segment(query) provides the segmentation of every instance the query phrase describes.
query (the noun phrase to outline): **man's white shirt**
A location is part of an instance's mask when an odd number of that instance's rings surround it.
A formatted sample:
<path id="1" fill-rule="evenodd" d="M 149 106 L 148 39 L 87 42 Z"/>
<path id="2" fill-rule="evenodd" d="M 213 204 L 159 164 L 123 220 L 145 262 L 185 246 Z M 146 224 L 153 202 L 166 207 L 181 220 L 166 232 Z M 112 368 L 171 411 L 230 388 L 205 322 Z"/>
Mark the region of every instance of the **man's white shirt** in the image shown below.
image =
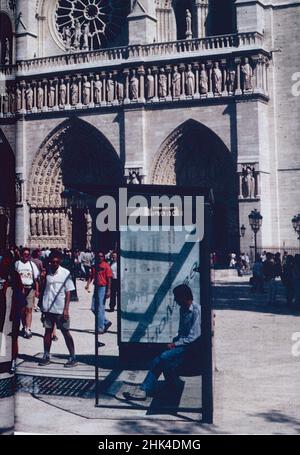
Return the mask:
<path id="1" fill-rule="evenodd" d="M 39 272 L 37 267 L 34 262 L 30 261 L 28 261 L 25 263 L 20 260 L 18 261 L 17 261 L 15 265 L 15 269 L 19 274 L 23 285 L 26 286 L 33 286 L 34 281 L 39 277 Z"/>
<path id="2" fill-rule="evenodd" d="M 71 278 L 70 271 L 60 266 L 54 274 L 50 273 L 47 274 L 46 281 L 45 289 L 43 297 L 42 311 L 51 313 L 56 314 L 63 314 L 64 309 L 65 305 L 65 296 L 67 292 L 75 290 L 75 287 Z"/>

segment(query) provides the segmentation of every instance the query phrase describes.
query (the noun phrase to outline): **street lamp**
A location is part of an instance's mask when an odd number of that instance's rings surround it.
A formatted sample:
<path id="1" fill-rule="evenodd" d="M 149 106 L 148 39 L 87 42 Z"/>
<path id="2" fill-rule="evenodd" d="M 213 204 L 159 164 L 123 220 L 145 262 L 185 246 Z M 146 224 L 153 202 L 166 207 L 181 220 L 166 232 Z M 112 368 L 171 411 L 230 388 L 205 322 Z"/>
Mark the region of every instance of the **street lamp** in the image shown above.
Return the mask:
<path id="1" fill-rule="evenodd" d="M 295 215 L 292 220 L 292 224 L 294 229 L 298 236 L 299 243 L 300 245 L 300 214 L 296 215 Z"/>
<path id="2" fill-rule="evenodd" d="M 263 218 L 259 211 L 256 209 L 254 209 L 249 215 L 249 223 L 251 228 L 254 233 L 255 245 L 255 259 L 256 261 L 257 251 L 257 233 L 259 232 L 261 225 L 262 227 L 262 222 Z"/>

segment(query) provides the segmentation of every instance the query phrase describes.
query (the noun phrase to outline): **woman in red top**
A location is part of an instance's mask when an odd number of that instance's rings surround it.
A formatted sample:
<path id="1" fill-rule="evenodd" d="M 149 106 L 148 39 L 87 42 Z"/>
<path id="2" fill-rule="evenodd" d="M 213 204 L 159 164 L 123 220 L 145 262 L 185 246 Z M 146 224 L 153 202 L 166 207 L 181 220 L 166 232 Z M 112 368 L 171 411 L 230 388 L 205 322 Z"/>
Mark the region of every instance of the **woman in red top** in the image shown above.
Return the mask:
<path id="1" fill-rule="evenodd" d="M 113 275 L 112 271 L 109 265 L 105 260 L 105 256 L 103 252 L 99 252 L 95 259 L 95 264 L 92 268 L 90 277 L 87 284 L 86 289 L 89 293 L 89 287 L 92 281 L 94 284 L 94 292 L 92 304 L 92 310 L 96 316 L 96 320 L 98 320 L 97 328 L 99 333 L 102 334 L 106 333 L 112 324 L 105 316 L 105 302 L 106 298 L 110 298 L 111 286 L 111 282 Z"/>

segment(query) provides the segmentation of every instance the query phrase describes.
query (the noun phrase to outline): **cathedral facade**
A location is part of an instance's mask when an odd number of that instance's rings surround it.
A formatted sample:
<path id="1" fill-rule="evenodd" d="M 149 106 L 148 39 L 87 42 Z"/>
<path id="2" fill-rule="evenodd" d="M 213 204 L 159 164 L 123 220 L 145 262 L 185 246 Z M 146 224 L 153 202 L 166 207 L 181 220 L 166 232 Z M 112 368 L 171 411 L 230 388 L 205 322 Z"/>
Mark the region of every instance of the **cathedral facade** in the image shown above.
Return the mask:
<path id="1" fill-rule="evenodd" d="M 69 247 L 81 244 L 75 223 L 85 223 L 88 213 L 72 214 L 63 204 L 61 194 L 73 183 L 119 184 L 125 179 L 132 183 L 209 187 L 214 190 L 213 249 L 219 251 L 249 250 L 254 241 L 248 218 L 251 210 L 258 209 L 264 218 L 257 241 L 262 248 L 295 248 L 299 244 L 290 219 L 300 211 L 299 98 L 295 89 L 299 75 L 300 1 L 291 0 L 0 0 L 0 90 L 1 234 L 17 244 L 35 247 Z"/>

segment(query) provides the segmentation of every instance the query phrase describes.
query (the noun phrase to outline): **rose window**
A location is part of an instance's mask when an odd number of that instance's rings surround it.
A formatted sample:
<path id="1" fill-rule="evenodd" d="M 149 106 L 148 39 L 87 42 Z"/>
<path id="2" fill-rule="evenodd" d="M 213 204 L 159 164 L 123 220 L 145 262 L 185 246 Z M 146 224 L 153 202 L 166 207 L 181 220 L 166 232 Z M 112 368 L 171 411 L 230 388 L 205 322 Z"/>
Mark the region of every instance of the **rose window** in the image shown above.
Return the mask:
<path id="1" fill-rule="evenodd" d="M 116 40 L 126 22 L 126 18 L 129 13 L 130 1 L 122 0 L 57 0 L 55 12 L 55 17 L 56 27 L 61 39 L 64 43 L 66 50 L 94 50 L 109 46 Z"/>

